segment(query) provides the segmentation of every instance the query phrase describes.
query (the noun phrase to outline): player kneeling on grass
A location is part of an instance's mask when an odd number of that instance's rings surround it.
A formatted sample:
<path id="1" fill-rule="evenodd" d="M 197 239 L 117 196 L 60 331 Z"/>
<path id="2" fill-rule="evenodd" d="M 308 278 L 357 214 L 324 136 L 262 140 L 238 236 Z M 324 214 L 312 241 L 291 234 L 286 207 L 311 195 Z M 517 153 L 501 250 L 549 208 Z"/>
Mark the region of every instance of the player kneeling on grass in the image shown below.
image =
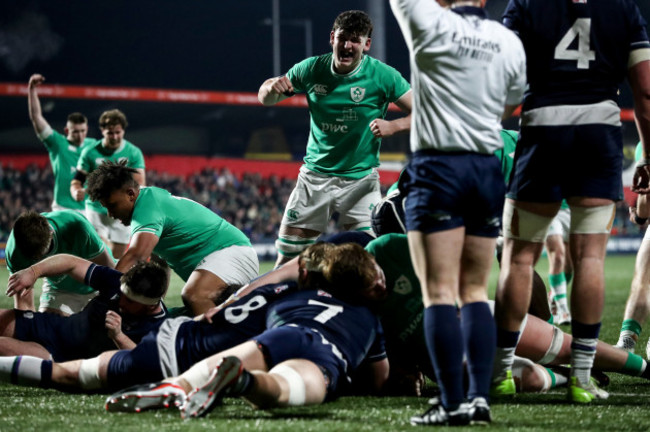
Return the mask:
<path id="1" fill-rule="evenodd" d="M 188 199 L 174 196 L 167 191 L 156 187 L 141 187 L 136 180 L 137 171 L 120 163 L 107 162 L 99 166 L 88 177 L 86 190 L 90 198 L 101 203 L 107 210 L 109 216 L 131 227 L 131 241 L 128 249 L 116 266 L 117 270 L 126 271 L 137 262 L 146 261 L 153 252 L 163 258 L 185 283 L 181 294 L 185 303 L 194 315 L 200 315 L 221 302 L 220 297 L 224 292 L 236 289 L 246 284 L 260 272 L 257 254 L 245 234 L 209 209 L 198 203 Z"/>
<path id="2" fill-rule="evenodd" d="M 267 315 L 266 330 L 244 343 L 199 362 L 180 376 L 163 382 L 134 387 L 117 393 L 108 398 L 106 408 L 110 411 L 138 412 L 142 410 L 175 406 L 182 408 L 182 417 L 195 417 L 204 415 L 217 405 L 224 395 L 243 397 L 259 408 L 318 404 L 335 398 L 348 383 L 351 375 L 365 362 L 369 368 L 375 391 L 382 387 L 388 375 L 388 363 L 384 349 L 382 332 L 378 320 L 366 306 L 386 296 L 384 274 L 369 254 L 356 244 L 345 244 L 334 250 L 344 255 L 333 261 L 324 260 L 316 269 L 310 261 L 301 260 L 299 264 L 299 283 L 309 288 L 315 284 L 322 289 L 309 289 L 290 295 L 270 306 Z"/>
<path id="3" fill-rule="evenodd" d="M 68 254 L 84 258 L 102 266 L 115 267 L 113 258 L 94 228 L 82 214 L 69 210 L 40 213 L 27 210 L 16 219 L 5 248 L 7 268 L 11 274 L 27 268 L 46 257 L 58 254 Z M 44 280 L 40 300 L 39 311 L 67 315 L 80 311 L 96 293 L 91 287 L 84 285 L 83 280 L 77 281 L 64 275 L 57 275 L 57 277 L 48 277 Z M 14 296 L 14 308 L 24 310 L 35 310 L 34 304 L 33 291 L 29 290 L 22 296 Z"/>

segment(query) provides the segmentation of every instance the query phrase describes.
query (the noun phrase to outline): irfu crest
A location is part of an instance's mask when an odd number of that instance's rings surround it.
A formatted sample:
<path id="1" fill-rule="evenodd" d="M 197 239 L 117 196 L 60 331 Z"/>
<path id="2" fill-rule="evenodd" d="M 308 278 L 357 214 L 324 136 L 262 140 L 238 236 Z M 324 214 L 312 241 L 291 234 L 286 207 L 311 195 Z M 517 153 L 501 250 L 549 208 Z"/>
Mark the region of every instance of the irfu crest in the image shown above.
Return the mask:
<path id="1" fill-rule="evenodd" d="M 351 95 L 351 99 L 355 102 L 357 103 L 363 100 L 365 93 L 366 89 L 361 87 L 353 87 L 350 89 Z"/>

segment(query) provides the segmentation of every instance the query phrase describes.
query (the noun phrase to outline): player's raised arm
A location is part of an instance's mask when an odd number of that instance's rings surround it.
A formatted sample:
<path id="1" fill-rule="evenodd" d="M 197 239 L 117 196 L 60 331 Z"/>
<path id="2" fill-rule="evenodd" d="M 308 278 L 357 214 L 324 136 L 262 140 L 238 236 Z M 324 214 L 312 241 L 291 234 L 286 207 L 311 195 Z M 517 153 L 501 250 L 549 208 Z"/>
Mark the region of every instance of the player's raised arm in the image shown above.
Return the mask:
<path id="1" fill-rule="evenodd" d="M 294 89 L 292 83 L 286 76 L 268 78 L 261 86 L 258 92 L 258 99 L 263 105 L 268 106 L 274 105 L 287 98 L 294 95 Z"/>
<path id="2" fill-rule="evenodd" d="M 43 132 L 50 128 L 50 126 L 43 116 L 40 101 L 37 92 L 37 87 L 43 83 L 45 79 L 41 74 L 33 74 L 30 78 L 28 85 L 28 101 L 29 115 L 36 134 L 40 137 Z"/>

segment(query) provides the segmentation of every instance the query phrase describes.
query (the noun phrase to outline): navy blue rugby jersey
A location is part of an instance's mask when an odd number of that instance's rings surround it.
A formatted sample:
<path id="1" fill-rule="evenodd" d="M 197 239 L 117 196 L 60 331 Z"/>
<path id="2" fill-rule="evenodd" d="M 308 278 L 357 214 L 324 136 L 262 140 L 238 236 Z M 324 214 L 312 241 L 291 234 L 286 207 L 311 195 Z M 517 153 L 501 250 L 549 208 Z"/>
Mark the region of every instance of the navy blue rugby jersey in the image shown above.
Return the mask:
<path id="1" fill-rule="evenodd" d="M 287 325 L 295 325 L 313 329 L 319 333 L 339 350 L 348 364 L 348 370 L 355 370 L 366 357 L 372 360 L 380 360 L 386 356 L 382 329 L 378 319 L 366 307 L 349 305 L 325 292 L 320 290 L 310 290 L 294 293 L 270 306 L 267 315 L 266 327 L 270 329 Z"/>
<path id="2" fill-rule="evenodd" d="M 105 327 L 106 311 L 111 310 L 121 313 L 122 321 L 122 332 L 137 344 L 146 334 L 158 327 L 167 316 L 167 309 L 161 300 L 162 311 L 154 315 L 132 315 L 119 311 L 119 299 L 123 295 L 120 288 L 121 284 L 120 280 L 122 273 L 114 269 L 96 264 L 92 264 L 87 271 L 84 283 L 100 293 L 88 303 L 81 313 L 88 317 L 89 326 L 96 332 L 97 339 L 89 342 L 91 346 L 97 344 L 103 347 L 100 353 L 109 349 L 116 349 L 113 341 L 108 338 Z"/>
<path id="3" fill-rule="evenodd" d="M 527 58 L 527 74 L 529 87 L 524 100 L 524 110 L 552 105 L 597 103 L 609 99 L 617 101 L 618 87 L 627 75 L 629 52 L 642 48 L 650 48 L 645 21 L 633 0 L 510 0 L 503 17 L 504 25 L 519 34 L 525 49 Z"/>
<path id="4" fill-rule="evenodd" d="M 221 310 L 212 317 L 212 323 L 193 321 L 189 321 L 181 325 L 176 336 L 176 354 L 179 370 L 185 370 L 195 363 L 209 356 L 242 343 L 263 332 L 266 328 L 266 317 L 269 305 L 300 289 L 295 281 L 282 283 L 266 285 L 258 288 Z"/>

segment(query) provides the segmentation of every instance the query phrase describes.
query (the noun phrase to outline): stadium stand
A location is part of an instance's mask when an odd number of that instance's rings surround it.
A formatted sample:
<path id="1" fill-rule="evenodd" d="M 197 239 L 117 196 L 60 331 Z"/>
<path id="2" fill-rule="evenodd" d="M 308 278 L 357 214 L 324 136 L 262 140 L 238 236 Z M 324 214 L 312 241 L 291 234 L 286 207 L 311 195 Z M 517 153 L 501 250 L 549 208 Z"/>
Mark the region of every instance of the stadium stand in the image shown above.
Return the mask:
<path id="1" fill-rule="evenodd" d="M 148 170 L 146 183 L 169 190 L 172 194 L 194 200 L 206 206 L 239 228 L 256 244 L 272 244 L 276 237 L 285 204 L 295 184 L 295 180 L 291 174 L 297 173 L 297 166 L 285 166 L 280 170 L 267 168 L 267 164 L 256 164 L 249 161 L 229 161 L 225 164 L 213 164 L 207 163 L 200 165 L 178 158 L 158 165 L 159 169 L 175 162 L 172 172 L 156 169 Z M 0 242 L 6 242 L 14 220 L 25 210 L 32 209 L 41 212 L 51 210 L 53 179 L 51 168 L 46 160 L 33 162 L 15 163 L 0 161 Z M 612 243 L 613 251 L 635 250 L 640 240 L 638 227 L 628 220 L 628 199 L 617 203 L 616 217 L 612 231 L 614 239 Z M 384 173 L 381 179 L 385 186 L 394 178 Z M 165 156 L 147 156 L 147 165 L 152 161 L 157 161 Z M 327 233 L 337 232 L 336 222 L 332 221 Z M 242 170 L 241 165 L 250 165 L 249 170 Z M 195 166 L 204 166 L 198 173 Z M 185 163 L 191 168 L 182 168 Z"/>

